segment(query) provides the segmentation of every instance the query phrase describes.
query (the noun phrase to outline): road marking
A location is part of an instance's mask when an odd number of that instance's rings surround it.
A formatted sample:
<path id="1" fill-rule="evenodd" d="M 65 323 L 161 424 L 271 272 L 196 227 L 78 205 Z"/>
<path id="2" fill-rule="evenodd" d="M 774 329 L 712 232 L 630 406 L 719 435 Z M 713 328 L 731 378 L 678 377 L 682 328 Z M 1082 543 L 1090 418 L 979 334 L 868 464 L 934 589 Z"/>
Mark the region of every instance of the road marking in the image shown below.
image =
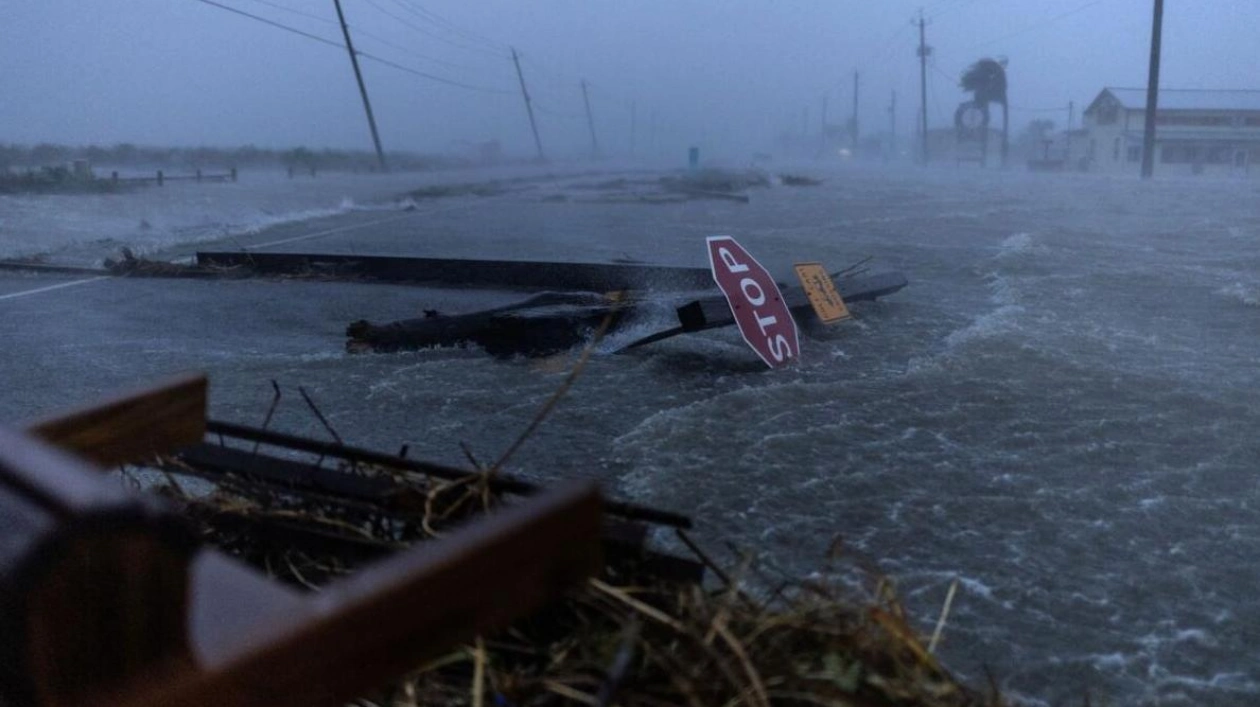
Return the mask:
<path id="1" fill-rule="evenodd" d="M 0 300 L 13 299 L 55 290 L 96 282 L 102 280 L 111 279 L 111 276 L 99 276 L 93 278 L 56 284 L 30 290 L 23 291 L 15 293 L 0 295 Z"/>
<path id="2" fill-rule="evenodd" d="M 411 211 L 401 214 L 363 223 L 347 225 L 318 232 L 264 243 L 243 246 L 242 250 L 253 250 L 318 238 L 386 223 L 397 221 L 416 216 L 420 216 L 482 205 L 488 199 L 502 198 L 506 194 L 496 197 L 483 197 L 479 201 L 436 208 L 423 211 Z"/>
<path id="3" fill-rule="evenodd" d="M 415 214 L 410 212 L 402 215 L 397 215 L 363 223 L 353 224 L 285 239 L 250 245 L 243 246 L 243 250 L 252 250 L 317 238 L 385 223 L 402 220 Z"/>

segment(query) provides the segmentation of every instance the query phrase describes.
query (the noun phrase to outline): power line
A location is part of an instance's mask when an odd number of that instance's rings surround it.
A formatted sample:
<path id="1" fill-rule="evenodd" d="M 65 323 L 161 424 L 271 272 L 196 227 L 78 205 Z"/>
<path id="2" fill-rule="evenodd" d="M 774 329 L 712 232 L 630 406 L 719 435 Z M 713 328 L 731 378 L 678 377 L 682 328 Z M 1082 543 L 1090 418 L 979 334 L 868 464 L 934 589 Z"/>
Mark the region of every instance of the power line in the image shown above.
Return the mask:
<path id="1" fill-rule="evenodd" d="M 336 26 L 338 23 L 332 19 L 310 13 L 266 0 L 251 0 L 254 2 L 274 8 Z"/>
<path id="2" fill-rule="evenodd" d="M 199 2 L 220 8 L 239 15 L 245 16 L 283 30 L 306 37 L 313 40 L 345 50 L 344 44 L 339 43 L 271 20 L 210 0 L 196 0 Z"/>
<path id="3" fill-rule="evenodd" d="M 448 61 L 419 52 L 400 44 L 391 41 L 379 35 L 363 29 L 359 26 L 351 24 L 350 27 L 355 30 L 356 35 L 367 37 L 393 49 L 419 59 L 455 69 L 470 71 L 480 70 L 466 65 Z"/>
<path id="4" fill-rule="evenodd" d="M 372 54 L 360 51 L 355 52 L 359 56 L 435 82 L 479 92 L 497 94 L 509 93 L 509 90 L 479 86 L 449 79 L 433 74 L 415 69 Z M 347 49 L 346 45 L 238 9 L 212 0 L 195 0 L 199 2 L 213 6 L 313 40 L 343 50 Z"/>
<path id="5" fill-rule="evenodd" d="M 450 31 L 470 41 L 483 43 L 486 47 L 496 50 L 507 49 L 507 45 L 492 39 L 486 36 L 462 27 L 431 11 L 413 0 L 395 0 L 396 3 L 420 17 L 424 18 L 433 23 L 446 28 Z"/>
<path id="6" fill-rule="evenodd" d="M 472 52 L 476 52 L 504 59 L 508 58 L 505 53 L 492 51 L 482 47 L 472 46 L 455 42 L 450 39 L 418 25 L 386 9 L 373 0 L 363 0 L 369 5 L 388 17 L 413 30 L 436 40 L 457 48 Z"/>
<path id="7" fill-rule="evenodd" d="M 392 61 L 363 52 L 357 52 L 360 56 L 408 73 L 441 83 L 452 86 L 489 94 L 504 94 L 511 93 L 511 90 L 479 86 L 448 79 L 402 65 Z"/>
<path id="8" fill-rule="evenodd" d="M 1013 38 L 1034 31 L 1045 28 L 1051 24 L 1104 2 L 1104 0 L 1090 0 L 1090 1 L 1065 12 L 1037 22 L 1014 32 L 971 46 L 970 49 L 976 49 Z"/>
<path id="9" fill-rule="evenodd" d="M 930 20 L 937 20 L 942 16 L 974 4 L 980 0 L 963 0 L 960 2 L 928 13 Z"/>

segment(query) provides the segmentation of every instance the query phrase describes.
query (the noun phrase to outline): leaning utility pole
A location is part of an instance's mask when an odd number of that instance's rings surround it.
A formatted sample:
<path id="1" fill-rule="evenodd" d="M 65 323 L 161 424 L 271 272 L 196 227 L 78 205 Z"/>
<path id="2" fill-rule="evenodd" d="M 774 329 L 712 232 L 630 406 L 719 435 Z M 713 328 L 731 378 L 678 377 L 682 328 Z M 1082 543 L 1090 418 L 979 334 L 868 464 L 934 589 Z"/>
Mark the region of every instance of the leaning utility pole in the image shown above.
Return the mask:
<path id="1" fill-rule="evenodd" d="M 822 157 L 827 148 L 827 123 L 828 97 L 825 93 L 822 97 L 821 107 L 819 140 L 817 157 Z"/>
<path id="2" fill-rule="evenodd" d="M 539 162 L 546 160 L 538 131 L 530 97 L 528 93 L 519 62 L 517 51 L 512 47 L 512 57 L 518 77 L 537 151 Z"/>
<path id="3" fill-rule="evenodd" d="M 1070 167 L 1071 160 L 1072 134 L 1074 123 L 1074 101 L 1069 101 L 1068 112 L 1068 129 L 1065 138 L 1065 163 Z"/>
<path id="4" fill-rule="evenodd" d="M 859 108 L 859 73 L 855 70 L 854 75 L 853 111 L 852 120 L 852 125 L 851 146 L 853 155 L 856 156 L 857 152 L 859 135 L 859 122 L 858 118 Z"/>
<path id="5" fill-rule="evenodd" d="M 649 135 L 649 153 L 653 158 L 658 154 L 657 137 L 657 112 L 655 109 L 650 112 Z"/>
<path id="6" fill-rule="evenodd" d="M 339 0 L 334 0 L 334 3 L 355 75 L 361 95 L 380 167 L 383 173 L 389 170 L 388 169 L 371 107 L 357 59 L 357 55 L 353 47 L 350 35 L 347 27 Z"/>
<path id="7" fill-rule="evenodd" d="M 633 157 L 636 151 L 637 131 L 637 104 L 633 101 L 631 104 L 630 129 L 630 155 Z"/>
<path id="8" fill-rule="evenodd" d="M 581 87 L 590 134 L 592 142 L 592 158 L 598 157 L 599 151 L 593 120 L 592 114 L 589 102 L 587 90 L 587 85 L 584 79 L 581 82 Z"/>
<path id="9" fill-rule="evenodd" d="M 889 135 L 889 159 L 895 159 L 896 153 L 896 90 L 892 91 L 891 100 L 888 111 L 890 116 Z"/>
<path id="10" fill-rule="evenodd" d="M 1162 27 L 1163 0 L 1154 0 L 1154 6 L 1147 93 L 1141 174 L 1143 179 L 1150 179 L 1153 174 L 1155 140 L 1156 134 L 1156 115 L 1157 109 Z"/>
<path id="11" fill-rule="evenodd" d="M 922 162 L 927 165 L 929 159 L 928 136 L 928 118 L 926 76 L 926 61 L 932 49 L 925 44 L 925 20 L 921 9 L 918 22 L 920 41 L 918 52 L 921 68 L 921 124 Z"/>

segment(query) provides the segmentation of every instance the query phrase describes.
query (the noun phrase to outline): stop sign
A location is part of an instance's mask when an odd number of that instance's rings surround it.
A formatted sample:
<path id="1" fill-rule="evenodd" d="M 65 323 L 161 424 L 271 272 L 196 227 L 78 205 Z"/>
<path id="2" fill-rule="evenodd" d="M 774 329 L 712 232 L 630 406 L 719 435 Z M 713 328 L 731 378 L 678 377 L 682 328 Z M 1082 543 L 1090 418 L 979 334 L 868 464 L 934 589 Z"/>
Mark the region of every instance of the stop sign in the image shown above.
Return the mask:
<path id="1" fill-rule="evenodd" d="M 711 269 L 716 283 L 726 297 L 743 338 L 769 367 L 781 367 L 799 356 L 799 341 L 796 325 L 777 285 L 766 269 L 762 266 L 730 236 L 709 236 L 707 242 Z"/>

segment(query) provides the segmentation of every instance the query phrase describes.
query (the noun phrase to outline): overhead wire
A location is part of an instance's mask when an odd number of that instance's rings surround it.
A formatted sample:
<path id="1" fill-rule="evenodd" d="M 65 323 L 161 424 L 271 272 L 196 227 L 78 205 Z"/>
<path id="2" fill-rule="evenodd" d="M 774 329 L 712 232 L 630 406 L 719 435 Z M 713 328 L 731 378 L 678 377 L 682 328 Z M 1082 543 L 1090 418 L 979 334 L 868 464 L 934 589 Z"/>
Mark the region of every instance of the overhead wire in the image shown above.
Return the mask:
<path id="1" fill-rule="evenodd" d="M 505 58 L 505 53 L 487 49 L 483 47 L 473 46 L 463 43 L 456 42 L 419 25 L 383 7 L 374 0 L 364 0 L 365 3 L 375 8 L 378 12 L 415 31 L 438 41 L 466 51 L 479 53 L 495 57 L 500 59 Z"/>
<path id="2" fill-rule="evenodd" d="M 429 10 L 413 0 L 394 0 L 395 3 L 409 10 L 412 14 L 426 19 L 433 23 L 446 28 L 450 31 L 470 41 L 478 42 L 493 50 L 498 51 L 510 48 L 507 44 L 494 40 L 486 36 L 463 27 Z"/>
<path id="3" fill-rule="evenodd" d="M 1089 0 L 1089 1 L 1057 15 L 1044 19 L 1015 31 L 971 46 L 969 49 L 975 49 L 987 46 L 1042 29 L 1056 22 L 1100 4 L 1106 0 Z"/>
<path id="4" fill-rule="evenodd" d="M 447 78 L 406 66 L 373 54 L 356 50 L 355 55 L 431 81 L 478 92 L 497 94 L 510 93 L 510 89 L 501 89 L 475 85 Z M 196 0 L 196 1 L 247 17 L 279 29 L 311 39 L 346 51 L 346 45 L 239 9 L 226 5 L 215 0 Z"/>
<path id="5" fill-rule="evenodd" d="M 311 33 L 288 26 L 220 3 L 213 0 L 195 0 L 198 2 L 217 7 L 224 10 L 256 20 L 277 28 L 332 46 L 345 49 L 345 45 Z"/>
<path id="6" fill-rule="evenodd" d="M 475 71 L 480 70 L 470 66 L 449 61 L 428 55 L 392 41 L 372 32 L 365 30 L 360 25 L 347 24 L 354 31 L 356 36 L 364 36 L 400 52 L 404 53 L 416 58 L 451 68 L 469 71 Z"/>
<path id="7" fill-rule="evenodd" d="M 339 25 L 336 20 L 293 8 L 267 0 L 251 0 L 254 2 L 287 12 L 325 23 L 335 25 Z"/>

